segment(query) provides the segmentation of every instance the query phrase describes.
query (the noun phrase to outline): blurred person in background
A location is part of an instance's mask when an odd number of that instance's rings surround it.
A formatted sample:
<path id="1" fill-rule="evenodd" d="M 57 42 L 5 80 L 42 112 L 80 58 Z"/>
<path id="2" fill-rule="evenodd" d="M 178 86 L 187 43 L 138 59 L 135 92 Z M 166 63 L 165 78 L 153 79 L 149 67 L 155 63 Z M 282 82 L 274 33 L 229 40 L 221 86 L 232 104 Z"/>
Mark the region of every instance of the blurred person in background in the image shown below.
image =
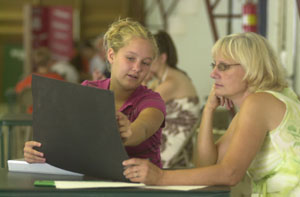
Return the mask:
<path id="1" fill-rule="evenodd" d="M 194 126 L 199 118 L 200 114 L 200 104 L 197 93 L 192 81 L 186 73 L 177 67 L 178 58 L 176 48 L 169 34 L 164 31 L 160 31 L 154 35 L 159 49 L 159 54 L 157 58 L 150 69 L 150 73 L 146 79 L 150 82 L 148 87 L 159 93 L 162 97 L 166 104 L 166 109 L 167 113 L 166 118 L 166 125 L 162 132 L 162 136 L 161 155 L 164 168 L 177 167 L 185 167 L 192 165 L 191 156 L 190 157 L 190 161 L 182 160 L 179 154 L 182 149 L 187 141 L 192 135 Z"/>
<path id="2" fill-rule="evenodd" d="M 52 71 L 51 67 L 53 63 L 52 59 L 51 54 L 48 48 L 44 47 L 41 47 L 33 51 L 32 59 L 33 69 L 33 73 L 36 74 L 46 77 L 60 80 L 64 80 L 63 76 L 62 76 L 57 73 Z M 16 84 L 15 90 L 17 94 L 18 95 L 23 94 L 21 93 L 27 90 L 27 89 L 31 89 L 32 74 L 30 74 Z M 28 107 L 27 112 L 28 113 L 32 113 L 32 105 Z"/>
<path id="3" fill-rule="evenodd" d="M 95 52 L 94 56 L 91 58 L 90 63 L 90 72 L 92 76 L 92 80 L 102 80 L 110 77 L 110 72 L 108 71 L 108 67 L 106 61 L 106 52 L 103 45 L 103 37 L 101 34 L 100 36 L 96 38 L 93 44 L 94 44 Z"/>

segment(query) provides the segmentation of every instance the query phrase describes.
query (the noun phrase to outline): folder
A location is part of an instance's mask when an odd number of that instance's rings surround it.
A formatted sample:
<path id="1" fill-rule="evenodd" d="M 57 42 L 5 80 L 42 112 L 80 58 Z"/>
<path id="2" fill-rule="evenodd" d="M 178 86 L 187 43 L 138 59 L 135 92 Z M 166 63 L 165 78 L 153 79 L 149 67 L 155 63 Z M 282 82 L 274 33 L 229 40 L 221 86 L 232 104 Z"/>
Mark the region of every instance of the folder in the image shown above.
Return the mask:
<path id="1" fill-rule="evenodd" d="M 36 75 L 33 75 L 32 83 L 33 101 L 33 140 L 43 143 L 41 147 L 36 149 L 43 152 L 48 164 L 70 171 L 106 180 L 121 181 L 128 181 L 123 175 L 123 170 L 122 161 L 129 158 L 122 143 L 115 114 L 115 108 L 113 92 L 93 87 L 89 87 L 63 81 L 48 78 Z"/>

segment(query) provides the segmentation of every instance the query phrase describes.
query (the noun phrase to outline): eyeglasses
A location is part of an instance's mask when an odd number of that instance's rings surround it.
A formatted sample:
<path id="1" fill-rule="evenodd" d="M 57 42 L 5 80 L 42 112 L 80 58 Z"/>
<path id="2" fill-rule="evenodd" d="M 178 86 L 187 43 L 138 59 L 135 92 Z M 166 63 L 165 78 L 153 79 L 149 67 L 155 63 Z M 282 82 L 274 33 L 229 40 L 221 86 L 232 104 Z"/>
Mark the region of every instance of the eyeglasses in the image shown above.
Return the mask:
<path id="1" fill-rule="evenodd" d="M 213 69 L 217 66 L 218 71 L 225 71 L 229 69 L 230 69 L 231 66 L 235 66 L 240 65 L 239 63 L 233 64 L 218 63 L 220 64 L 216 65 L 216 63 L 211 63 L 212 70 Z"/>

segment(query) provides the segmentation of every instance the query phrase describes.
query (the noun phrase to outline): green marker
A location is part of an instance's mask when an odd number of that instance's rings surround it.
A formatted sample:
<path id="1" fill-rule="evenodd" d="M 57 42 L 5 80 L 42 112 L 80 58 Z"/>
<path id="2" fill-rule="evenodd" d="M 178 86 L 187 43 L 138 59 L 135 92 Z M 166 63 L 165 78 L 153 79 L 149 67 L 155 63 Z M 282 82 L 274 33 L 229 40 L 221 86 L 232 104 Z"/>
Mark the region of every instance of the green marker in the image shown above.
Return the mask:
<path id="1" fill-rule="evenodd" d="M 34 182 L 34 186 L 41 187 L 55 187 L 55 182 L 50 180 L 38 180 Z"/>

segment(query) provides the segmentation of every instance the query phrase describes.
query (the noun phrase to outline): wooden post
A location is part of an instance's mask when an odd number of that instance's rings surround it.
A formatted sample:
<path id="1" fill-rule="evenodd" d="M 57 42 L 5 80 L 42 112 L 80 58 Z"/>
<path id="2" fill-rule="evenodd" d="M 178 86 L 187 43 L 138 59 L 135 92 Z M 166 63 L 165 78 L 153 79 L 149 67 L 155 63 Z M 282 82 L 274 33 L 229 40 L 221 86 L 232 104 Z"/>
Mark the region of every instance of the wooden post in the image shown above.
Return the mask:
<path id="1" fill-rule="evenodd" d="M 23 8 L 24 17 L 23 22 L 23 38 L 24 56 L 25 54 L 24 58 L 23 75 L 26 76 L 30 74 L 32 70 L 31 53 L 32 55 L 32 19 L 31 15 L 32 11 L 32 8 L 30 4 L 26 4 Z"/>

